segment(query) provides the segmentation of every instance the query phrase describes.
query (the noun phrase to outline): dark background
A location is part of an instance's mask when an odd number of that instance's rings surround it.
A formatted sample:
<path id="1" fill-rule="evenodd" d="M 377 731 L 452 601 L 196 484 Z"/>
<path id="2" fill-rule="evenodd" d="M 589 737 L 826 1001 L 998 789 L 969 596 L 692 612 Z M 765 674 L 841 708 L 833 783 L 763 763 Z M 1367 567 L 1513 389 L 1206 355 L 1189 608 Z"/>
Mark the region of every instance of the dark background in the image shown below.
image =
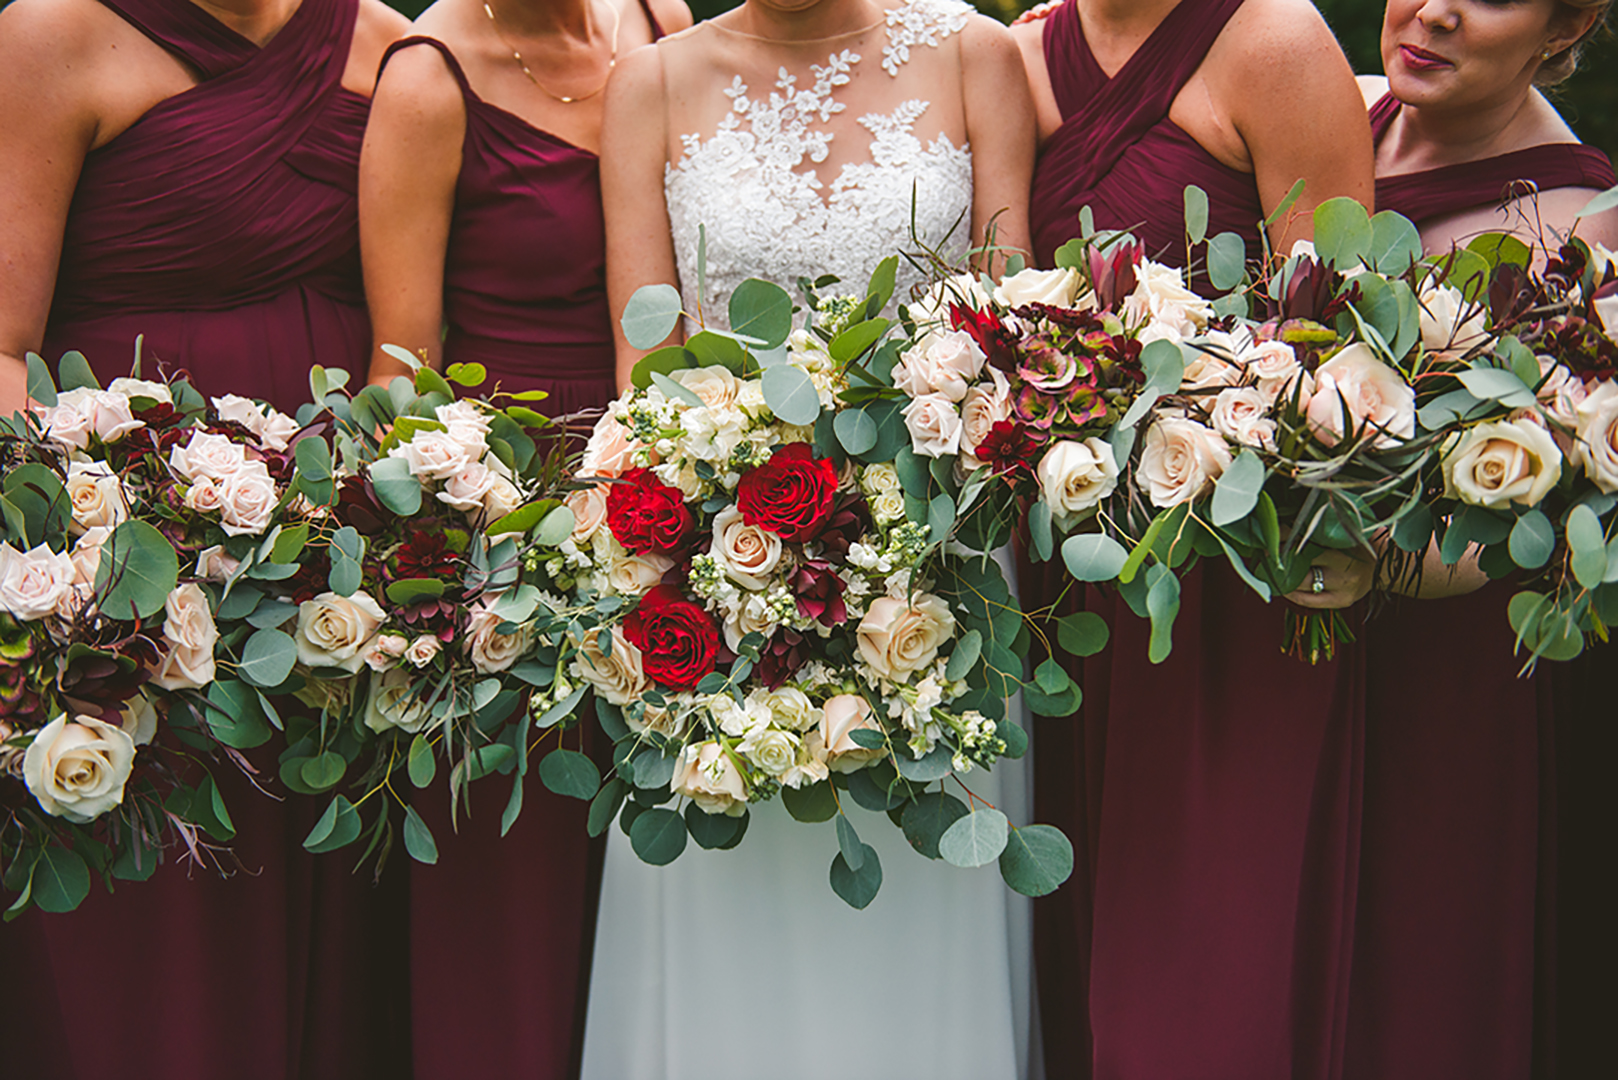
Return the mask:
<path id="1" fill-rule="evenodd" d="M 1583 140 L 1603 148 L 1611 157 L 1618 158 L 1618 41 L 1611 32 L 1603 32 L 1586 50 L 1578 74 L 1551 95 L 1559 109 Z M 1356 72 L 1368 74 L 1381 73 L 1379 46 L 1382 5 L 1374 0 L 1314 0 L 1338 36 Z M 1006 22 L 1038 0 L 972 0 L 979 9 Z M 687 0 L 697 19 L 708 18 L 738 5 L 736 0 Z M 426 7 L 430 0 L 388 0 L 395 8 L 412 16 Z"/>

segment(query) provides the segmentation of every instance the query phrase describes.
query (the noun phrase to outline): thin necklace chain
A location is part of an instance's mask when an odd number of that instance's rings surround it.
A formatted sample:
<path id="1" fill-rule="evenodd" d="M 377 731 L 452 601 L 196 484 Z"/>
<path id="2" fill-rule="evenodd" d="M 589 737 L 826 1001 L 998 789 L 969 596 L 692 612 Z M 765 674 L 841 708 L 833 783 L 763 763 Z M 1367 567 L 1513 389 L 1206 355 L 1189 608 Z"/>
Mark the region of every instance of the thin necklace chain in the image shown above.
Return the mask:
<path id="1" fill-rule="evenodd" d="M 564 104 L 571 104 L 595 97 L 604 90 L 616 64 L 621 17 L 617 7 L 609 0 L 607 5 L 614 15 L 614 25 L 611 41 L 611 47 L 607 65 L 607 76 L 599 87 L 585 94 L 570 96 L 557 94 L 539 82 L 519 52 L 504 35 L 489 2 L 484 2 L 483 7 L 496 34 L 506 48 L 510 49 L 514 59 L 523 73 L 536 87 L 548 96 Z M 593 1 L 590 10 L 595 10 Z"/>

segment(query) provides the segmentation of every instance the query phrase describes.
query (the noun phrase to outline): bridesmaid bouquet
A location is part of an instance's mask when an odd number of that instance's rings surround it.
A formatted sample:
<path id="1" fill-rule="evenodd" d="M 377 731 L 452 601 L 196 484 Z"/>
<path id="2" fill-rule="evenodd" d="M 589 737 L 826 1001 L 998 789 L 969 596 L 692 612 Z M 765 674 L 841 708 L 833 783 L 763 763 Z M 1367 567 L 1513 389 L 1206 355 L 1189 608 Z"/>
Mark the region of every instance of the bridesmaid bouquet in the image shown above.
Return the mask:
<path id="1" fill-rule="evenodd" d="M 921 854 L 971 868 L 996 860 L 1010 887 L 1033 896 L 1052 891 L 1071 873 L 1072 845 L 1050 826 L 1016 827 L 970 789 L 972 772 L 1026 751 L 1027 734 L 1006 717 L 1007 699 L 1022 685 L 1021 611 L 986 548 L 998 536 L 992 512 L 973 514 L 986 487 L 959 481 L 954 458 L 916 455 L 891 322 L 880 315 L 893 292 L 896 258 L 879 267 L 866 296 L 811 297 L 807 327 L 793 331 L 793 305 L 784 289 L 755 279 L 740 286 L 728 304 L 733 333 L 703 330 L 640 361 L 630 388 L 597 424 L 583 455 L 570 535 L 539 565 L 569 598 L 554 616 L 565 635 L 561 663 L 593 696 L 600 725 L 614 739 L 614 774 L 591 804 L 591 829 L 599 833 L 616 817 L 641 859 L 660 866 L 679 856 L 689 839 L 706 848 L 731 848 L 743 841 L 752 805 L 777 797 L 800 822 L 835 821 L 839 849 L 829 872 L 833 890 L 853 907 L 866 907 L 882 884 L 881 862 L 844 812 L 844 799 L 889 815 Z M 623 315 L 628 338 L 644 347 L 664 340 L 682 313 L 677 292 L 659 285 L 639 291 Z"/>
<path id="2" fill-rule="evenodd" d="M 1543 271 L 1531 272 L 1531 249 L 1512 237 L 1494 234 L 1475 241 L 1453 259 L 1470 287 L 1451 301 L 1468 327 L 1470 347 L 1434 374 L 1441 395 L 1425 407 L 1450 423 L 1430 504 L 1412 513 L 1394 537 L 1409 551 L 1436 539 L 1443 561 L 1453 564 L 1474 550 L 1484 571 L 1494 578 L 1515 574 L 1524 587 L 1511 599 L 1507 613 L 1531 668 L 1540 657 L 1563 661 L 1580 655 L 1588 632 L 1604 639 L 1618 617 L 1618 346 L 1618 258 L 1575 239 L 1545 255 Z M 1618 203 L 1617 189 L 1593 201 L 1586 214 Z"/>
<path id="3" fill-rule="evenodd" d="M 197 862 L 220 862 L 235 826 L 208 768 L 224 757 L 251 774 L 239 751 L 267 742 L 275 711 L 244 681 L 255 660 L 238 634 L 219 632 L 213 610 L 276 521 L 295 517 L 290 441 L 300 429 L 295 420 L 236 396 L 206 401 L 184 381 L 147 381 L 133 376 L 101 388 L 81 355 L 69 352 L 60 363 L 61 390 L 39 356 L 28 356 L 31 411 L 0 426 L 4 542 L 0 546 L 0 861 L 6 887 L 18 894 L 7 919 L 33 905 L 54 912 L 72 910 L 87 896 L 93 873 L 107 880 L 143 880 L 153 873 L 166 841 L 177 840 Z"/>

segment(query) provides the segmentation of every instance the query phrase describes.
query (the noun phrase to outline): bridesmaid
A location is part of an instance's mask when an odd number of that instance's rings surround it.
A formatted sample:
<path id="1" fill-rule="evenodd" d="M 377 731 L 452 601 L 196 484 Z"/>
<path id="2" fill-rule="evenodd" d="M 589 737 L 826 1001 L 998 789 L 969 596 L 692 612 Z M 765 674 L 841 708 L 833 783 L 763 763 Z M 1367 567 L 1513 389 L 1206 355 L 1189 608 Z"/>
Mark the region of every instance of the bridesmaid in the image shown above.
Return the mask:
<path id="1" fill-rule="evenodd" d="M 1263 604 L 1222 565 L 1209 565 L 1186 580 L 1173 654 L 1158 668 L 1146 663 L 1146 625 L 1097 589 L 1084 602 L 1110 619 L 1112 648 L 1082 665 L 1083 722 L 1046 723 L 1037 730 L 1039 818 L 1063 824 L 1082 845 L 1074 880 L 1035 915 L 1046 1059 L 1063 1076 L 1265 1079 L 1325 1077 L 1347 962 L 1338 935 L 1351 910 L 1360 708 L 1357 649 L 1347 646 L 1336 661 L 1313 667 L 1280 654 L 1283 604 Z M 1036 257 L 1048 266 L 1056 247 L 1078 234 L 1078 210 L 1089 205 L 1097 226 L 1135 229 L 1152 257 L 1183 264 L 1183 188 L 1194 183 L 1209 193 L 1209 232 L 1236 231 L 1259 256 L 1259 224 L 1300 177 L 1308 183 L 1296 210 L 1270 229 L 1274 251 L 1309 235 L 1312 206 L 1334 196 L 1372 199 L 1371 149 L 1349 65 L 1312 5 L 1298 0 L 1070 0 L 1045 18 L 1016 27 L 1038 107 L 1041 147 L 1030 204 Z M 1370 564 L 1339 557 L 1323 563 L 1326 590 L 1287 598 L 1308 607 L 1347 607 L 1370 589 Z"/>
<path id="2" fill-rule="evenodd" d="M 356 190 L 359 150 L 373 77 L 385 47 L 407 24 L 376 0 L 16 0 L 0 16 L 0 231 L 0 410 L 22 406 L 24 352 L 83 349 L 103 379 L 128 373 L 136 334 L 145 334 L 146 371 L 188 369 L 204 392 L 264 396 L 285 411 L 305 400 L 311 361 L 363 373 L 369 335 L 359 278 Z M 236 847 L 248 871 L 230 879 L 169 864 L 150 882 L 91 897 L 71 916 L 32 916 L 2 929 L 10 954 L 0 986 L 0 1035 L 8 1075 L 218 1077 L 401 1075 L 409 1066 L 393 1057 L 390 961 L 403 955 L 363 882 L 338 863 L 317 863 L 298 847 L 312 821 L 255 793 L 233 770 L 218 770 L 242 838 Z M 85 992 L 116 1007 L 95 1009 L 93 1038 L 83 1035 Z M 21 1013 L 6 1003 L 25 992 L 32 999 Z"/>
<path id="3" fill-rule="evenodd" d="M 603 87 L 619 56 L 692 23 L 682 0 L 439 0 L 414 24 L 417 35 L 394 44 L 384 61 L 361 164 L 361 235 L 375 343 L 410 347 L 434 365 L 481 362 L 490 378 L 477 392 L 543 390 L 550 395 L 536 406 L 553 416 L 600 408 L 615 396 L 612 320 L 605 291 L 604 235 L 598 173 Z M 526 807 L 508 837 L 500 838 L 500 803 L 477 803 L 435 866 L 411 865 L 411 1007 L 415 1080 L 479 1074 L 559 1078 L 577 1072 L 600 868 L 600 847 L 585 836 L 585 805 L 528 784 Z M 437 834 L 451 834 L 447 792 L 435 787 L 417 806 Z M 369 377 L 384 385 L 406 367 L 376 348 Z M 465 933 L 467 915 L 475 911 L 479 940 L 501 943 L 495 950 L 477 949 Z"/>
<path id="4" fill-rule="evenodd" d="M 1574 878 L 1606 860 L 1602 841 L 1573 834 L 1596 817 L 1558 818 L 1557 805 L 1570 792 L 1594 794 L 1566 781 L 1590 757 L 1609 761 L 1589 739 L 1610 740 L 1611 698 L 1593 693 L 1612 669 L 1611 649 L 1597 646 L 1573 664 L 1542 663 L 1538 679 L 1519 678 L 1514 636 L 1504 615 L 1511 585 L 1487 585 L 1474 565 L 1428 566 L 1424 588 L 1470 595 L 1397 607 L 1366 623 L 1366 719 L 1362 847 L 1344 1075 L 1396 1080 L 1455 1075 L 1487 1080 L 1556 1074 L 1557 1058 L 1574 1061 L 1563 1018 L 1578 1006 L 1573 977 L 1583 950 L 1557 950 L 1558 941 L 1598 941 L 1595 924 L 1580 925 L 1579 897 L 1601 894 L 1596 882 Z M 1611 1 L 1568 3 L 1544 0 L 1502 5 L 1473 0 L 1390 0 L 1381 36 L 1385 78 L 1362 78 L 1377 144 L 1377 204 L 1415 220 L 1430 254 L 1441 254 L 1483 232 L 1515 231 L 1529 244 L 1556 248 L 1589 198 L 1618 182 L 1605 154 L 1580 142 L 1540 91 L 1572 74 L 1580 44 L 1599 28 Z M 1618 244 L 1618 212 L 1580 223 L 1579 233 L 1589 241 Z"/>

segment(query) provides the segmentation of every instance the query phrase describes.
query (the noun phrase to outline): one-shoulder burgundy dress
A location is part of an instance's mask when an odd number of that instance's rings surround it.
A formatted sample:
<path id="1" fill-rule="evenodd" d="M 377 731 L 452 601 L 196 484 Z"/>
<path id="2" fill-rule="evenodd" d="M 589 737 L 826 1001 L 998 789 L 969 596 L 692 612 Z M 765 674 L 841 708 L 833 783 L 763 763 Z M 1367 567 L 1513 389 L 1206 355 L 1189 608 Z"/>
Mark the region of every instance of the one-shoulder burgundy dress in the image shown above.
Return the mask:
<path id="1" fill-rule="evenodd" d="M 86 159 L 69 213 L 46 345 L 52 361 L 67 348 L 85 351 L 102 380 L 128 373 L 136 335 L 145 334 L 143 372 L 150 378 L 157 360 L 189 370 L 202 391 L 260 396 L 287 410 L 307 399 L 307 371 L 312 362 L 362 373 L 370 350 L 357 250 L 357 167 L 368 102 L 340 86 L 358 13 L 358 0 L 305 0 L 262 50 L 186 0 L 101 0 L 200 76 L 197 86 L 163 101 Z M 409 1075 L 402 874 L 392 895 L 351 872 L 350 856 L 310 857 L 300 845 L 322 807 L 274 801 L 254 790 L 234 767 L 214 768 L 238 831 L 234 847 L 245 869 L 229 879 L 169 862 L 147 883 L 120 883 L 115 896 L 98 889 L 71 915 L 31 915 L 0 930 L 7 954 L 0 979 L 0 1073 L 11 1078 L 161 1077 L 165 1080 L 269 1080 Z M 274 758 L 253 753 L 272 778 Z"/>
<path id="2" fill-rule="evenodd" d="M 1051 1076 L 1177 1080 L 1313 1080 L 1326 1077 L 1342 1024 L 1355 852 L 1362 717 L 1359 648 L 1347 644 L 1333 661 L 1310 666 L 1280 652 L 1285 603 L 1263 603 L 1224 565 L 1210 560 L 1187 577 L 1171 655 L 1161 666 L 1147 662 L 1148 625 L 1109 593 L 1091 588 L 1083 601 L 1114 627 L 1111 646 L 1089 661 L 1069 660 L 1086 695 L 1078 720 L 1042 721 L 1036 730 L 1036 793 L 1041 818 L 1063 824 L 1080 849 L 1075 877 L 1053 897 L 1036 902 L 1036 942 L 1046 1059 Z M 1078 232 L 1079 208 L 1090 206 L 1097 227 L 1133 229 L 1156 259 L 1183 265 L 1183 188 L 1194 183 L 1209 193 L 1209 230 L 1239 232 L 1256 256 L 1261 207 L 1254 177 L 1221 164 L 1167 117 L 1172 104 L 1242 0 L 1182 0 L 1114 77 L 1105 76 L 1088 47 L 1075 2 L 1044 20 L 1044 54 L 1064 121 L 1036 161 L 1031 212 L 1037 255 L 1047 266 L 1055 249 Z"/>
<path id="3" fill-rule="evenodd" d="M 263 398 L 288 411 L 307 400 L 309 366 L 341 367 L 362 378 L 371 346 L 359 266 L 356 192 L 359 154 L 369 102 L 341 86 L 357 9 L 354 0 L 306 1 L 262 50 L 191 3 L 161 0 L 101 1 L 201 76 L 197 86 L 160 102 L 109 143 L 88 153 L 70 206 L 45 342 L 46 356 L 54 362 L 67 349 L 84 352 L 102 381 L 129 373 L 137 335 L 144 335 L 143 372 L 151 378 L 154 360 L 190 372 L 199 390 Z"/>
<path id="4" fill-rule="evenodd" d="M 1610 694 L 1592 693 L 1612 672 L 1613 650 L 1599 646 L 1572 664 L 1541 663 L 1538 678 L 1517 677 L 1522 661 L 1505 613 L 1512 586 L 1499 582 L 1464 597 L 1404 602 L 1366 622 L 1366 724 L 1361 866 L 1346 1064 L 1351 1075 L 1403 1080 L 1449 1075 L 1491 1080 L 1556 1074 L 1581 1055 L 1557 1035 L 1588 990 L 1571 976 L 1602 977 L 1580 949 L 1557 952 L 1557 940 L 1595 942 L 1589 897 L 1603 893 L 1594 876 L 1609 861 L 1610 841 L 1580 834 L 1602 818 L 1587 811 L 1559 816 L 1558 802 L 1598 796 L 1605 782 L 1578 778 L 1590 760 L 1612 761 L 1614 708 Z M 1529 193 L 1564 187 L 1606 189 L 1618 182 L 1604 153 L 1580 144 L 1548 144 L 1478 161 L 1378 179 L 1376 203 L 1418 223 Z M 1371 107 L 1372 132 L 1379 144 L 1401 107 L 1390 94 Z"/>
<path id="5" fill-rule="evenodd" d="M 441 840 L 437 865 L 411 864 L 411 993 L 415 1080 L 447 1080 L 472 1075 L 556 1078 L 577 1074 L 603 849 L 585 833 L 586 803 L 554 795 L 529 776 L 521 816 L 503 839 L 499 829 L 505 794 L 492 780 L 452 836 L 447 791 L 439 784 L 418 796 L 415 805 Z M 554 416 L 603 407 L 616 395 L 614 347 L 605 284 L 605 240 L 597 157 L 478 97 L 449 47 L 429 37 L 397 41 L 387 54 L 422 45 L 436 49 L 461 87 L 467 119 L 444 274 L 445 363 L 478 362 L 490 372 L 483 392 L 541 389 L 549 394 L 536 408 Z M 655 40 L 662 32 L 642 1 Z"/>

